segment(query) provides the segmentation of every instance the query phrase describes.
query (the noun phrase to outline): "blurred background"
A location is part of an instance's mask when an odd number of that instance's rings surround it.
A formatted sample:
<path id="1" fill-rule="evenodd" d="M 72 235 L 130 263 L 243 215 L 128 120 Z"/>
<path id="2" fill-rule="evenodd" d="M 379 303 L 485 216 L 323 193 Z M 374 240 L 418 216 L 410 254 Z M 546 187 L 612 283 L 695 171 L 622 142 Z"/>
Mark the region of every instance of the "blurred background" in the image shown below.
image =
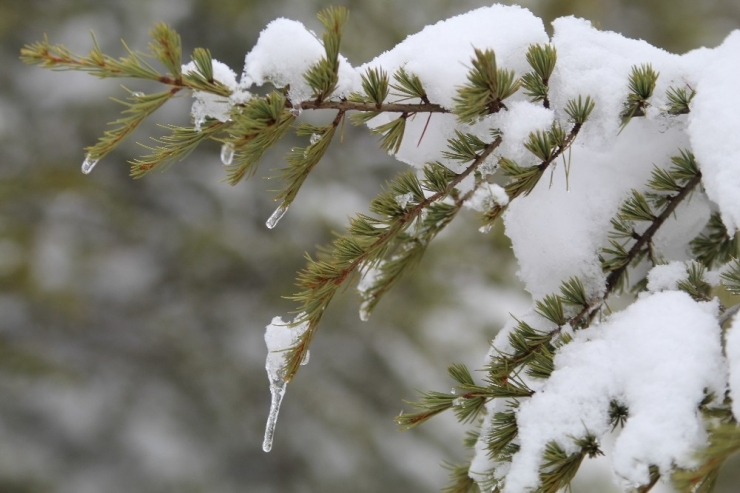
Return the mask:
<path id="1" fill-rule="evenodd" d="M 348 128 L 343 145 L 335 144 L 277 228 L 269 231 L 263 224 L 275 207 L 265 177 L 272 176 L 291 142 L 268 153 L 256 178 L 232 188 L 224 183 L 217 145 L 206 145 L 168 171 L 135 181 L 129 178 L 127 161 L 143 153 L 139 143 L 164 133 L 155 123 L 188 124 L 190 97 L 173 100 L 87 177 L 80 173 L 84 147 L 92 144 L 121 109 L 108 96 L 125 97 L 119 81 L 101 81 L 79 73 L 53 73 L 19 63 L 19 48 L 45 36 L 78 52 L 88 52 L 92 29 L 105 53 L 122 56 L 121 38 L 134 49 L 146 48 L 148 30 L 158 21 L 168 22 L 182 34 L 185 56 L 201 45 L 240 74 L 244 57 L 267 22 L 280 16 L 296 19 L 320 33 L 315 13 L 334 2 L 326 0 L 217 1 L 1 0 L 0 9 L 0 181 L 0 493 L 43 492 L 70 493 L 436 491 L 447 481 L 440 461 L 463 461 L 463 429 L 448 415 L 410 432 L 398 432 L 392 418 L 421 390 L 447 390 L 446 366 L 458 362 L 480 369 L 490 340 L 509 315 L 525 310 L 530 300 L 517 283 L 510 247 L 500 231 L 480 235 L 475 217 L 466 213 L 433 244 L 420 267 L 383 300 L 369 322 L 359 322 L 357 297 L 352 287 L 330 308 L 313 346 L 311 361 L 288 388 L 272 453 L 264 454 L 261 443 L 269 402 L 263 333 L 273 316 L 285 316 L 295 307 L 281 296 L 292 294 L 294 273 L 303 266 L 303 253 L 331 240 L 331 231 L 343 231 L 348 217 L 365 209 L 384 181 L 406 167 L 390 159 L 362 129 Z M 597 26 L 643 39 L 674 52 L 715 45 L 740 24 L 740 4 L 735 0 L 623 0 L 534 0 L 521 2 L 546 21 L 569 14 L 591 19 Z M 358 66 L 430 23 L 489 4 L 481 0 L 428 0 L 421 2 L 346 0 L 351 16 L 341 52 Z M 601 484 L 606 466 L 595 466 L 580 478 L 573 492 L 612 491 Z M 718 491 L 737 491 L 730 465 Z M 131 90 L 156 90 L 151 85 L 124 82 Z"/>

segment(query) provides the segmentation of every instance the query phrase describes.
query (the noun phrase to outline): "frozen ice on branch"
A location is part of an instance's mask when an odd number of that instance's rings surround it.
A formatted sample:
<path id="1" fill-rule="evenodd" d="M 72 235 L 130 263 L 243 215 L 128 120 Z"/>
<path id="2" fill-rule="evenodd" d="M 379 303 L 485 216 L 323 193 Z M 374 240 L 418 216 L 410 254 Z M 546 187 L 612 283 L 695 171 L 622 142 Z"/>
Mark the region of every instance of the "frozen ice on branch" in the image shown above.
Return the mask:
<path id="1" fill-rule="evenodd" d="M 267 329 L 267 368 L 273 400 L 263 448 L 269 450 L 285 387 L 308 357 L 308 348 L 334 296 L 347 281 L 360 278 L 361 317 L 364 321 L 386 293 L 421 260 L 429 243 L 466 207 L 478 213 L 485 232 L 501 217 L 519 265 L 519 277 L 535 301 L 529 311 L 517 314 L 497 335 L 485 360 L 482 384 L 461 364 L 449 368 L 456 392 L 426 392 L 412 411 L 396 418 L 402 427 L 410 428 L 446 410 L 480 429 L 471 462 L 453 469 L 453 491 L 554 492 L 568 485 L 584 460 L 609 451 L 620 485 L 646 492 L 661 478 L 689 491 L 708 491 L 723 461 L 740 446 L 736 397 L 740 359 L 736 307 L 724 307 L 715 296 L 721 290 L 740 296 L 737 228 L 740 223 L 740 32 L 734 31 L 720 47 L 676 55 L 569 16 L 555 20 L 550 38 L 541 20 L 522 8 L 494 4 L 429 26 L 363 66 L 353 68 L 339 52 L 349 13 L 343 8 L 329 8 L 318 14 L 324 30 L 319 38 L 297 21 L 278 19 L 267 26 L 246 58 L 241 77 L 200 47 L 183 66 L 179 35 L 165 24 L 156 25 L 147 54 L 128 49 L 121 59 L 103 54 L 96 44 L 89 55 L 77 55 L 46 40 L 22 48 L 23 61 L 54 69 L 84 70 L 96 76 L 146 79 L 165 86 L 160 92 L 128 94 L 121 117 L 86 153 L 86 172 L 173 95 L 185 90 L 193 95 L 190 126 L 171 125 L 146 155 L 132 162 L 132 175 L 138 177 L 184 158 L 206 139 L 220 141 L 227 180 L 233 185 L 256 174 L 261 156 L 293 129 L 305 144 L 291 149 L 278 176 L 284 185 L 274 198 L 280 205 L 267 224 L 274 228 L 347 121 L 367 125 L 380 147 L 410 166 L 385 186 L 370 205 L 370 214 L 356 214 L 343 235 L 308 260 L 297 278 L 297 318 L 286 326 L 277 317 Z M 636 295 L 623 312 L 611 313 L 607 301 L 623 292 Z M 328 114 L 325 120 L 302 121 L 306 111 Z M 602 452 L 604 436 L 616 434 L 613 450 Z M 149 64 L 147 56 L 160 61 L 163 71 Z"/>

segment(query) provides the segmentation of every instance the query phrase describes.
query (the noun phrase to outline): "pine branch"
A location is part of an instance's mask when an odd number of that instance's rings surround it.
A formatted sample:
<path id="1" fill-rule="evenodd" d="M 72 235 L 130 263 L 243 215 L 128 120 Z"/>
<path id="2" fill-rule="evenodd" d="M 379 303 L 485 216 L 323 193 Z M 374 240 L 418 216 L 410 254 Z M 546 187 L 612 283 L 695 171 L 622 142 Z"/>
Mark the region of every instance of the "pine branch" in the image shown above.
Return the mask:
<path id="1" fill-rule="evenodd" d="M 633 117 L 640 117 L 645 115 L 645 110 L 650 105 L 648 101 L 652 96 L 659 73 L 655 72 L 650 64 L 644 64 L 640 66 L 636 65 L 632 67 L 632 71 L 629 77 L 629 88 L 630 92 L 627 100 L 624 104 L 624 108 L 621 114 L 622 122 L 620 132 L 623 130 Z"/>
<path id="2" fill-rule="evenodd" d="M 540 485 L 535 492 L 538 493 L 555 493 L 570 484 L 578 470 L 583 460 L 587 457 L 593 457 L 604 454 L 599 448 L 597 438 L 591 434 L 574 441 L 580 447 L 579 451 L 570 455 L 566 453 L 560 445 L 555 442 L 551 442 L 547 444 L 543 457 L 543 463 L 540 469 Z"/>
<path id="3" fill-rule="evenodd" d="M 445 188 L 425 198 L 419 197 L 419 201 L 409 208 L 400 207 L 393 193 L 386 193 L 374 201 L 374 212 L 384 218 L 380 220 L 359 216 L 350 228 L 356 228 L 359 223 L 367 235 L 350 234 L 336 239 L 331 250 L 325 248 L 316 259 L 307 256 L 308 265 L 299 273 L 297 283 L 300 291 L 290 298 L 299 303 L 298 313 L 305 314 L 294 323 L 308 323 L 308 327 L 295 346 L 287 352 L 284 373 L 286 381 L 290 381 L 296 374 L 312 340 L 323 315 L 340 286 L 364 265 L 376 262 L 387 252 L 391 243 L 421 216 L 422 212 L 437 202 L 450 195 L 457 185 L 479 167 L 503 140 L 499 137 L 488 145 L 465 170 L 450 181 Z M 382 227 L 377 227 L 383 221 L 389 221 Z"/>
<path id="4" fill-rule="evenodd" d="M 307 83 L 314 91 L 313 96 L 317 102 L 321 102 L 330 96 L 335 89 L 338 81 L 339 58 L 339 49 L 344 26 L 349 16 L 348 10 L 343 7 L 330 7 L 321 11 L 317 16 L 325 28 L 322 38 L 326 55 L 315 64 L 304 74 L 304 78 Z"/>
<path id="5" fill-rule="evenodd" d="M 88 159 L 96 161 L 100 160 L 112 151 L 146 119 L 177 93 L 180 89 L 174 88 L 167 91 L 146 95 L 130 91 L 130 95 L 127 101 L 113 99 L 127 108 L 122 111 L 122 117 L 112 123 L 117 128 L 105 131 L 103 136 L 99 139 L 98 143 L 85 149 Z"/>
<path id="6" fill-rule="evenodd" d="M 709 437 L 709 445 L 698 455 L 703 464 L 695 470 L 679 470 L 672 475 L 673 486 L 680 491 L 690 491 L 694 493 L 710 493 L 714 488 L 721 467 L 730 457 L 740 452 L 740 428 L 735 422 L 719 425 L 710 430 Z"/>
<path id="7" fill-rule="evenodd" d="M 231 124 L 211 120 L 199 131 L 191 127 L 182 127 L 171 125 L 163 127 L 171 130 L 171 134 L 154 140 L 158 145 L 152 147 L 141 144 L 144 148 L 149 149 L 151 153 L 131 161 L 131 177 L 139 178 L 156 169 L 162 169 L 173 163 L 184 159 L 199 145 L 205 140 L 214 138 L 216 134 L 228 128 Z"/>
<path id="8" fill-rule="evenodd" d="M 732 236 L 729 235 L 727 230 L 722 221 L 719 213 L 716 212 L 711 215 L 710 219 L 705 228 L 706 232 L 693 240 L 690 243 L 692 253 L 696 260 L 711 268 L 729 262 L 740 254 L 740 239 L 737 233 Z"/>
<path id="9" fill-rule="evenodd" d="M 548 98 L 549 88 L 549 81 L 555 66 L 557 59 L 556 49 L 551 45 L 541 45 L 537 44 L 529 47 L 526 57 L 528 62 L 534 71 L 522 75 L 521 84 L 526 91 L 526 95 L 530 97 L 532 102 L 542 102 L 545 108 L 550 108 L 550 102 Z"/>
<path id="10" fill-rule="evenodd" d="M 288 131 L 297 117 L 287 105 L 286 97 L 277 92 L 273 92 L 264 98 L 252 98 L 243 106 L 232 111 L 232 120 L 229 130 L 230 137 L 226 138 L 223 142 L 233 144 L 234 152 L 232 163 L 226 166 L 229 184 L 234 185 L 244 178 L 253 175 L 257 168 L 257 164 L 264 153 L 281 139 Z"/>
<path id="11" fill-rule="evenodd" d="M 495 113 L 506 108 L 503 101 L 517 91 L 519 87 L 519 82 L 512 71 L 497 68 L 495 53 L 491 50 L 480 50 L 475 48 L 472 66 L 468 74 L 468 83 L 458 89 L 458 95 L 454 98 L 455 106 L 455 112 L 462 123 L 472 123 L 484 116 Z"/>
<path id="12" fill-rule="evenodd" d="M 297 131 L 298 136 L 311 136 L 310 144 L 305 148 L 296 148 L 292 149 L 286 160 L 288 165 L 280 170 L 280 178 L 287 183 L 287 187 L 277 194 L 274 200 L 281 201 L 280 207 L 287 209 L 296 197 L 303 183 L 327 151 L 338 126 L 344 118 L 344 112 L 340 111 L 328 126 L 316 126 L 309 124 L 302 124 Z"/>
<path id="13" fill-rule="evenodd" d="M 375 112 L 380 113 L 406 113 L 410 114 L 421 113 L 450 113 L 451 111 L 437 104 L 429 103 L 384 103 L 380 105 L 374 102 L 364 102 L 348 100 L 331 101 L 320 101 L 311 100 L 300 102 L 298 106 L 302 110 L 314 110 L 325 109 L 345 111 Z"/>
<path id="14" fill-rule="evenodd" d="M 448 486 L 442 489 L 442 493 L 481 493 L 477 483 L 470 477 L 469 470 L 470 464 L 459 465 L 444 463 L 443 467 L 449 470 L 449 476 L 450 480 Z"/>
<path id="15" fill-rule="evenodd" d="M 620 251 L 618 256 L 620 260 L 618 264 L 605 264 L 605 269 L 610 271 L 606 283 L 606 291 L 607 295 L 613 291 L 619 284 L 628 267 L 640 254 L 644 253 L 643 248 L 647 246 L 655 234 L 675 210 L 679 203 L 687 197 L 701 181 L 702 175 L 697 169 L 696 174 L 682 187 L 680 191 L 666 200 L 666 207 L 659 215 L 652 220 L 650 225 L 639 237 L 628 251 Z M 615 253 L 614 251 L 604 250 L 609 253 Z"/>

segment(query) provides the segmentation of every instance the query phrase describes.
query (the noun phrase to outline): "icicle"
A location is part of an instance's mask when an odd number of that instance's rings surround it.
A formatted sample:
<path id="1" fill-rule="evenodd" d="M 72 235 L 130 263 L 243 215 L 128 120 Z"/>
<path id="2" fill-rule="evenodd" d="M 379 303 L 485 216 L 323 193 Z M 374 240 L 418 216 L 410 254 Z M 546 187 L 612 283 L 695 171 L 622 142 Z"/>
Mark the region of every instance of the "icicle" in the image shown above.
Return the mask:
<path id="1" fill-rule="evenodd" d="M 272 229 L 277 225 L 280 220 L 286 213 L 288 211 L 289 205 L 287 205 L 283 202 L 273 213 L 266 222 L 267 228 Z"/>
<path id="2" fill-rule="evenodd" d="M 266 453 L 271 450 L 280 407 L 285 394 L 287 383 L 284 378 L 284 367 L 286 363 L 286 355 L 288 350 L 296 345 L 303 333 L 307 330 L 309 323 L 306 321 L 294 326 L 287 324 L 279 317 L 275 317 L 265 330 L 265 340 L 268 351 L 265 366 L 270 384 L 271 402 L 263 443 L 263 449 Z M 307 350 L 301 361 L 301 365 L 306 364 L 309 358 L 309 354 Z M 299 314 L 294 321 L 302 318 L 306 314 Z"/>
<path id="3" fill-rule="evenodd" d="M 488 233 L 492 230 L 492 226 L 491 224 L 487 224 L 482 226 L 477 230 L 481 233 Z"/>
<path id="4" fill-rule="evenodd" d="M 85 158 L 84 162 L 82 163 L 81 170 L 83 174 L 88 174 L 91 172 L 98 162 L 98 159 L 92 159 L 88 153 Z"/>
<path id="5" fill-rule="evenodd" d="M 231 142 L 227 142 L 222 145 L 220 153 L 220 158 L 224 166 L 225 165 L 230 165 L 233 161 L 235 150 L 234 144 Z"/>
<path id="6" fill-rule="evenodd" d="M 300 364 L 301 366 L 305 365 L 309 362 L 310 358 L 310 350 L 306 350 Z"/>
<path id="7" fill-rule="evenodd" d="M 262 447 L 264 452 L 270 452 L 272 447 L 280 406 L 286 391 L 287 383 L 282 378 L 278 377 L 276 378 L 270 378 L 270 384 L 271 400 L 270 409 L 264 435 L 263 445 Z"/>
<path id="8" fill-rule="evenodd" d="M 135 98 L 141 98 L 145 96 L 146 95 L 142 92 L 138 91 L 131 93 L 131 96 Z"/>
<path id="9" fill-rule="evenodd" d="M 369 305 L 369 301 L 367 300 L 362 302 L 359 311 L 359 316 L 361 321 L 365 322 L 369 321 L 370 315 Z"/>

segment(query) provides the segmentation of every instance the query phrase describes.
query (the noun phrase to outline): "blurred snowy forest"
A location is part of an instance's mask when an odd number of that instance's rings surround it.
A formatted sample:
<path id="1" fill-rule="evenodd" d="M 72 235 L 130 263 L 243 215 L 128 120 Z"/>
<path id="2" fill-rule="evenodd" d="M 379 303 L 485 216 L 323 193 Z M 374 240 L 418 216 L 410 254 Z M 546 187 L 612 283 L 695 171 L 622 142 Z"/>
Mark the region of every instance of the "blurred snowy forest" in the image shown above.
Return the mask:
<path id="1" fill-rule="evenodd" d="M 303 266 L 303 254 L 345 227 L 348 215 L 365 210 L 386 179 L 404 166 L 381 151 L 366 129 L 347 128 L 343 145 L 335 145 L 308 181 L 290 212 L 273 231 L 263 225 L 275 207 L 263 178 L 279 165 L 286 148 L 269 151 L 258 178 L 231 188 L 225 183 L 217 145 L 206 145 L 167 172 L 130 180 L 127 162 L 143 151 L 135 142 L 163 133 L 150 122 L 87 176 L 80 173 L 84 147 L 93 143 L 121 108 L 106 97 L 125 94 L 116 80 L 99 81 L 80 73 L 55 74 L 20 64 L 19 48 L 44 36 L 82 53 L 89 49 L 92 29 L 105 53 L 122 54 L 121 37 L 134 49 L 146 47 L 148 29 L 162 20 L 181 32 L 185 54 L 202 45 L 238 72 L 262 28 L 275 17 L 295 18 L 320 33 L 315 13 L 332 2 L 321 0 L 225 1 L 1 1 L 0 6 L 0 54 L 4 69 L 0 77 L 0 447 L 0 492 L 320 492 L 435 491 L 446 482 L 439 458 L 457 462 L 464 454 L 455 418 L 446 415 L 414 431 L 399 433 L 392 419 L 417 389 L 445 389 L 450 387 L 444 368 L 457 361 L 479 369 L 492 337 L 510 315 L 529 306 L 518 284 L 508 243 L 499 230 L 483 235 L 472 215 L 463 216 L 435 241 L 419 268 L 382 301 L 369 323 L 358 320 L 358 296 L 350 289 L 325 317 L 309 364 L 292 385 L 283 407 L 272 453 L 261 452 L 262 434 L 269 403 L 263 334 L 272 317 L 294 309 L 282 296 L 293 292 L 294 273 Z M 733 29 L 740 28 L 740 5 L 736 0 L 692 1 L 521 1 L 546 22 L 569 13 L 592 20 L 596 25 L 680 53 L 698 46 L 716 46 Z M 407 2 L 346 0 L 351 15 L 341 51 L 355 67 L 362 64 L 428 24 L 488 4 L 479 0 Z M 156 117 L 161 121 L 187 124 L 190 98 L 171 101 Z M 729 464 L 717 492 L 733 492 L 740 477 Z M 572 491 L 595 491 L 599 471 L 597 466 Z"/>

